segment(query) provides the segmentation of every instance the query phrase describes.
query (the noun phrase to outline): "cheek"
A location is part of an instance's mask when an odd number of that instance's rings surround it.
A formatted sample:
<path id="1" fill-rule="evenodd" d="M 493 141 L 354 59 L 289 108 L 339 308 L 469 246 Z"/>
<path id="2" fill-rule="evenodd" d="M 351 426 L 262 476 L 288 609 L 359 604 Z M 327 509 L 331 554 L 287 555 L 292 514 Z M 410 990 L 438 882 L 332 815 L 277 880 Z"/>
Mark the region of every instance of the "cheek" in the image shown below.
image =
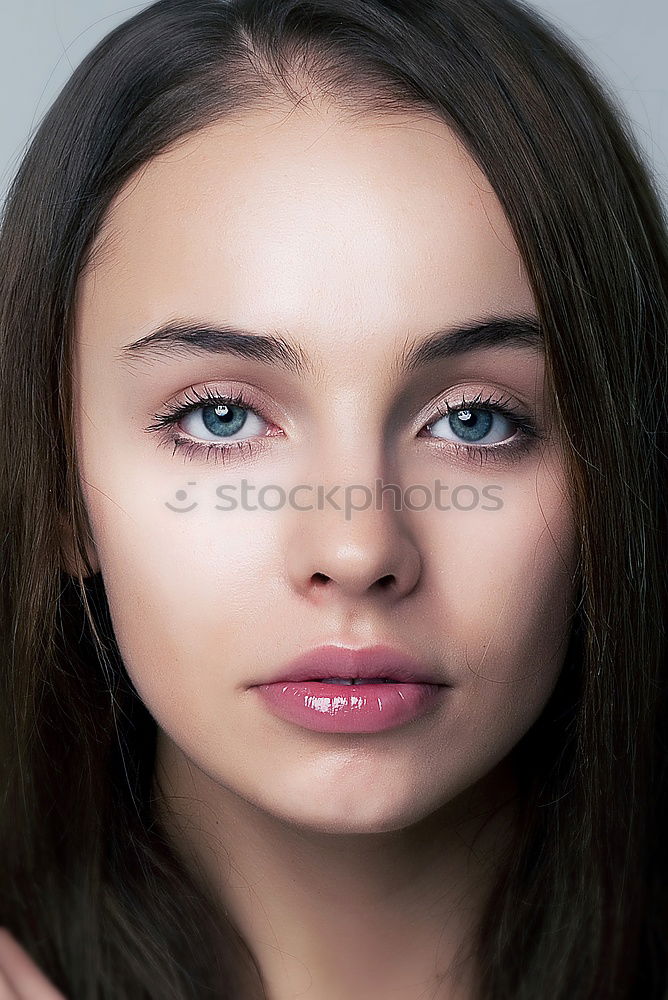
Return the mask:
<path id="1" fill-rule="evenodd" d="M 124 485 L 101 497 L 97 489 L 89 494 L 89 511 L 116 640 L 126 669 L 143 701 L 159 714 L 163 705 L 168 717 L 185 698 L 205 697 L 206 688 L 213 694 L 222 681 L 238 683 L 246 679 L 246 649 L 266 621 L 268 634 L 276 596 L 271 589 L 280 578 L 274 514 L 248 511 L 215 511 L 210 489 L 205 504 L 199 495 L 197 508 L 180 512 L 167 507 L 162 494 L 171 504 L 176 491 L 159 480 L 153 489 L 144 478 L 141 489 L 126 479 Z M 191 489 L 193 501 L 199 494 Z"/>
<path id="2" fill-rule="evenodd" d="M 509 750 L 539 715 L 556 684 L 568 643 L 575 591 L 574 582 L 577 549 L 573 515 L 565 496 L 558 468 L 533 475 L 526 483 L 511 485 L 504 491 L 504 507 L 498 511 L 458 513 L 442 539 L 441 564 L 446 567 L 439 595 L 442 612 L 441 639 L 457 681 L 458 710 L 448 724 L 457 725 L 456 718 L 466 719 L 466 728 L 472 741 L 481 736 L 485 743 Z"/>

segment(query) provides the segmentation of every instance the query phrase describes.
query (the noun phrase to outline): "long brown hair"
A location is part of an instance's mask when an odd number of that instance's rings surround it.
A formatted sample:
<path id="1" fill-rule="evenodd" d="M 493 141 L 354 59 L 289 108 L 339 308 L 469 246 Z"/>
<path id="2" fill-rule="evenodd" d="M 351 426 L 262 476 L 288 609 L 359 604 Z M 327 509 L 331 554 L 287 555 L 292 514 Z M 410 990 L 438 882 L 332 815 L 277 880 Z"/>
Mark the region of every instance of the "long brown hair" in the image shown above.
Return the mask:
<path id="1" fill-rule="evenodd" d="M 567 453 L 580 542 L 578 607 L 566 660 L 555 691 L 542 714 L 513 751 L 522 791 L 522 821 L 479 928 L 475 944 L 484 1000 L 651 1000 L 668 997 L 668 845 L 666 645 L 668 539 L 666 427 L 668 302 L 666 221 L 653 177 L 623 112 L 570 41 L 531 9 L 511 0 L 159 0 L 114 30 L 85 58 L 41 122 L 10 188 L 0 234 L 0 538 L 2 549 L 0 696 L 0 918 L 70 1000 L 245 998 L 265 995 L 254 960 L 233 924 L 175 854 L 153 811 L 150 793 L 156 726 L 125 673 L 111 628 L 101 575 L 91 573 L 86 551 L 91 532 L 79 487 L 73 425 L 70 365 L 77 287 L 112 199 L 137 168 L 166 147 L 219 118 L 279 101 L 330 100 L 349 113 L 376 117 L 408 109 L 438 116 L 454 131 L 492 184 L 511 225 L 533 290 L 545 341 L 547 379 Z M 77 573 L 64 572 L 63 524 L 72 531 Z"/>

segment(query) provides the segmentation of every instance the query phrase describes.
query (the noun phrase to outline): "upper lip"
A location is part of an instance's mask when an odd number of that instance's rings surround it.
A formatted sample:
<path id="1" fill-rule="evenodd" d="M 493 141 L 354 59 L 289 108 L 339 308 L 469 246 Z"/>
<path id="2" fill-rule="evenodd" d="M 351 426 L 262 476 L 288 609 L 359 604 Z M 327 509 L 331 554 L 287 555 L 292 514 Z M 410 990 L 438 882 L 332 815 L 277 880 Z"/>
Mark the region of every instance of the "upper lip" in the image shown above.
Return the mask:
<path id="1" fill-rule="evenodd" d="M 357 679 L 386 678 L 399 682 L 416 682 L 442 684 L 435 669 L 426 667 L 413 657 L 385 645 L 357 648 L 352 648 L 333 645 L 326 645 L 310 650 L 278 668 L 276 672 L 262 683 L 294 682 L 327 678 Z"/>

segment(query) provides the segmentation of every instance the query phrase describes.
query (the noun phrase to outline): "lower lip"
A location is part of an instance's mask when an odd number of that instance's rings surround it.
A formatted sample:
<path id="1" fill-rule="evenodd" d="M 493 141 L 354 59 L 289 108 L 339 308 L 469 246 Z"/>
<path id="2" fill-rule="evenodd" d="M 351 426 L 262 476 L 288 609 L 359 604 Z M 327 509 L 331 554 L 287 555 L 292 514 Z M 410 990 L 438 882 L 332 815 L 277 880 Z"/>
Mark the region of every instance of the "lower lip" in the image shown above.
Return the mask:
<path id="1" fill-rule="evenodd" d="M 395 728 L 420 717 L 438 704 L 444 685 L 417 683 L 391 683 L 352 685 L 337 685 L 314 681 L 284 682 L 260 685 L 256 689 L 269 709 L 277 716 L 307 729 L 324 732 L 373 733 Z"/>

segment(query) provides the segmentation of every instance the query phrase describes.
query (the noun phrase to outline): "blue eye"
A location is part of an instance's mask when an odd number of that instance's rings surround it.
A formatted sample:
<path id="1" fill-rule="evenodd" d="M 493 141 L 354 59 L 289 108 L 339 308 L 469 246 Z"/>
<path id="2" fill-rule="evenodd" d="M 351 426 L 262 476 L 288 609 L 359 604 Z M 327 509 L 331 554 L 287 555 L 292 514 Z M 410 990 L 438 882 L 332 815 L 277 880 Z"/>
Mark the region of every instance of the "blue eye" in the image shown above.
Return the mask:
<path id="1" fill-rule="evenodd" d="M 232 438 L 243 430 L 247 436 L 261 436 L 263 432 L 260 426 L 265 423 L 254 411 L 237 403 L 222 400 L 214 405 L 200 406 L 189 411 L 181 421 L 184 430 L 195 437 L 200 437 L 202 433 L 201 426 L 213 436 L 208 440 L 218 440 Z"/>
<path id="2" fill-rule="evenodd" d="M 263 428 L 267 423 L 261 414 L 249 405 L 249 401 L 241 393 L 230 397 L 212 394 L 207 387 L 201 394 L 191 388 L 192 398 L 186 397 L 187 402 L 171 407 L 166 413 L 153 415 L 156 422 L 148 427 L 147 431 L 159 431 L 165 428 L 183 428 L 192 438 L 172 436 L 169 442 L 173 445 L 173 454 L 183 449 L 185 458 L 202 457 L 207 460 L 211 459 L 223 461 L 233 453 L 251 455 L 262 446 L 262 438 L 267 435 Z M 245 432 L 242 438 L 237 437 L 241 432 Z M 252 441 L 253 436 L 261 441 Z"/>
<path id="3" fill-rule="evenodd" d="M 173 445 L 174 452 L 184 450 L 184 457 L 223 461 L 233 454 L 250 456 L 267 444 L 267 422 L 261 413 L 250 405 L 249 400 L 241 393 L 231 397 L 214 394 L 207 388 L 200 393 L 191 389 L 192 397 L 163 413 L 154 415 L 155 423 L 146 428 L 149 432 L 174 427 L 186 432 L 190 437 L 171 436 L 167 443 Z M 463 399 L 455 406 L 446 403 L 437 408 L 437 416 L 424 427 L 436 445 L 453 455 L 482 463 L 489 460 L 513 460 L 527 453 L 542 435 L 531 418 L 521 413 L 508 402 L 490 397 L 483 400 L 479 394 L 474 400 Z M 434 430 L 445 433 L 445 437 L 433 434 Z"/>
<path id="4" fill-rule="evenodd" d="M 503 430 L 504 425 L 510 429 L 510 436 L 516 432 L 517 428 L 511 419 L 498 412 L 472 407 L 452 411 L 429 426 L 432 431 L 442 425 L 453 432 L 456 442 L 466 442 L 474 444 L 480 444 L 486 436 L 492 433 L 492 440 L 487 440 L 485 444 L 494 444 L 505 439 L 509 434 Z"/>
<path id="5" fill-rule="evenodd" d="M 467 400 L 463 397 L 456 406 L 446 403 L 437 408 L 438 417 L 425 426 L 431 432 L 437 429 L 446 436 L 440 439 L 449 443 L 450 449 L 454 448 L 455 454 L 479 460 L 481 464 L 486 461 L 521 457 L 531 449 L 535 441 L 542 436 L 533 420 L 506 401 L 489 397 L 481 400 L 480 393 L 475 399 Z"/>

